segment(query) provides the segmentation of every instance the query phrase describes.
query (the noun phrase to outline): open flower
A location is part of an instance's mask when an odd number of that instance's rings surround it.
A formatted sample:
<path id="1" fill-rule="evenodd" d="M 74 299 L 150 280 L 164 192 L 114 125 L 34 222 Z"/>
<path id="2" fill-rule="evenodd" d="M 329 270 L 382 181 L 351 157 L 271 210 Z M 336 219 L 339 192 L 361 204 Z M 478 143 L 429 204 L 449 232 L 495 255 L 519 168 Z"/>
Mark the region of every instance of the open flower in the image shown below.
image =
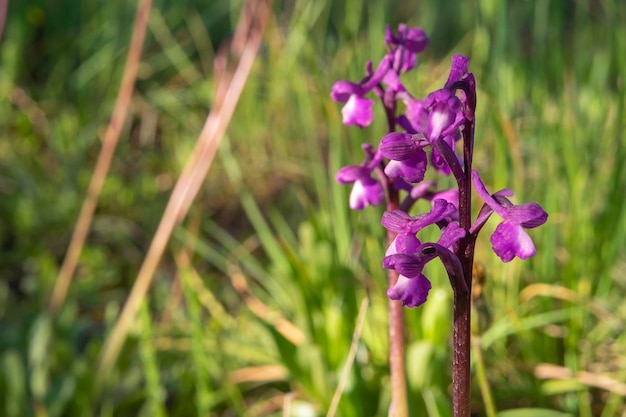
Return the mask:
<path id="1" fill-rule="evenodd" d="M 410 27 L 404 24 L 400 24 L 398 30 L 398 36 L 394 35 L 389 25 L 386 26 L 385 35 L 385 43 L 392 49 L 393 57 L 393 68 L 399 73 L 403 73 L 408 71 L 415 67 L 416 63 L 416 55 L 424 51 L 428 44 L 428 38 L 424 31 L 420 28 Z"/>
<path id="2" fill-rule="evenodd" d="M 372 178 L 372 172 L 380 162 L 381 156 L 373 150 L 372 145 L 366 144 L 362 147 L 366 154 L 366 158 L 362 165 L 354 166 L 347 166 L 340 169 L 336 176 L 336 180 L 341 184 L 354 184 L 350 196 L 349 203 L 350 209 L 361 210 L 370 205 L 376 205 L 381 203 L 384 199 L 384 191 L 382 186 L 376 179 Z"/>
<path id="3" fill-rule="evenodd" d="M 401 24 L 396 37 L 390 28 L 386 28 L 385 40 L 389 49 L 374 71 L 371 60 L 366 64 L 366 76 L 358 83 L 343 80 L 335 83 L 332 88 L 331 97 L 336 102 L 346 103 L 342 109 L 343 123 L 347 125 L 356 125 L 362 128 L 367 126 L 372 122 L 374 115 L 373 108 L 374 100 L 364 97 L 370 92 L 378 87 L 376 94 L 381 97 L 385 95 L 384 101 L 393 102 L 397 93 L 406 91 L 399 78 L 401 74 L 415 67 L 417 61 L 416 56 L 425 50 L 428 43 L 428 39 L 424 31 L 419 28 L 414 28 Z M 388 85 L 386 90 L 381 89 L 381 83 Z"/>
<path id="4" fill-rule="evenodd" d="M 447 82 L 443 88 L 431 93 L 424 99 L 416 99 L 407 94 L 401 95 L 407 110 L 405 114 L 398 117 L 398 124 L 409 133 L 416 134 L 422 134 L 432 145 L 441 138 L 454 151 L 456 142 L 461 138 L 461 128 L 467 120 L 473 120 L 473 109 L 469 108 L 468 95 L 472 97 L 470 105 L 475 106 L 475 83 L 473 74 L 468 73 L 468 66 L 469 58 L 459 55 L 455 55 L 452 60 L 452 66 Z M 431 157 L 431 163 L 438 172 L 445 175 L 449 175 L 451 170 L 448 164 L 440 154 L 438 150 L 433 147 Z M 457 90 L 461 90 L 460 97 L 457 97 Z"/>
<path id="5" fill-rule="evenodd" d="M 358 83 L 343 80 L 335 83 L 332 88 L 331 97 L 335 102 L 346 103 L 342 109 L 343 123 L 347 125 L 356 125 L 362 128 L 367 126 L 372 122 L 374 115 L 373 109 L 374 101 L 364 97 L 368 93 L 378 85 L 385 77 L 390 68 L 392 57 L 387 56 L 382 59 L 375 72 L 373 71 L 371 60 L 366 66 L 366 71 L 367 75 Z"/>
<path id="6" fill-rule="evenodd" d="M 427 143 L 421 134 L 412 135 L 407 133 L 393 132 L 383 136 L 379 149 L 381 154 L 391 161 L 386 165 L 384 173 L 391 178 L 403 178 L 410 183 L 417 183 L 423 181 L 427 163 L 427 157 L 423 148 Z"/>
<path id="7" fill-rule="evenodd" d="M 400 300 L 404 306 L 415 307 L 424 303 L 432 284 L 422 273 L 424 266 L 434 258 L 439 257 L 450 276 L 455 276 L 462 279 L 463 274 L 462 267 L 458 258 L 449 248 L 465 235 L 465 230 L 459 227 L 457 223 L 450 223 L 443 231 L 441 236 L 437 243 L 426 243 L 418 245 L 413 253 L 399 253 L 386 256 L 383 261 L 383 267 L 398 271 L 399 277 L 395 285 L 387 290 L 387 296 L 393 300 Z"/>
<path id="8" fill-rule="evenodd" d="M 381 223 L 387 229 L 398 234 L 388 247 L 383 263 L 384 268 L 396 269 L 400 275 L 395 285 L 388 290 L 387 294 L 390 299 L 402 301 L 403 305 L 410 307 L 418 306 L 425 302 L 431 286 L 430 282 L 422 273 L 423 266 L 429 261 L 438 256 L 445 251 L 442 260 L 454 255 L 446 248 L 465 234 L 464 230 L 458 228 L 457 223 L 450 223 L 444 230 L 440 239 L 437 244 L 431 243 L 422 244 L 416 236 L 419 231 L 432 224 L 437 224 L 450 217 L 456 210 L 454 204 L 442 199 L 435 199 L 431 212 L 412 217 L 400 210 L 388 211 L 384 213 Z"/>
<path id="9" fill-rule="evenodd" d="M 477 172 L 473 169 L 472 174 L 474 186 L 478 194 L 486 205 L 480 213 L 471 231 L 479 229 L 493 212 L 497 213 L 503 220 L 496 228 L 490 239 L 494 252 L 505 262 L 509 262 L 516 256 L 523 260 L 535 255 L 536 250 L 532 240 L 524 230 L 537 227 L 547 222 L 548 214 L 536 203 L 527 203 L 519 205 L 515 205 L 506 198 L 513 195 L 512 191 L 506 188 L 492 195 L 487 191 Z"/>

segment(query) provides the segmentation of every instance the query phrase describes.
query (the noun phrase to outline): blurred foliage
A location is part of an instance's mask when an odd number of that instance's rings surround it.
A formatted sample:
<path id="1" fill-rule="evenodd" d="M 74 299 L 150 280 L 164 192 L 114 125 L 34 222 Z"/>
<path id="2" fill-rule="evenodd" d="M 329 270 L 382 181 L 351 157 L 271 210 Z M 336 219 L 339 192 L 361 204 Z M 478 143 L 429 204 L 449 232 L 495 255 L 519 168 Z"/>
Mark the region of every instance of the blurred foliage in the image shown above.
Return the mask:
<path id="1" fill-rule="evenodd" d="M 341 126 L 339 107 L 328 98 L 334 80 L 361 78 L 365 61 L 382 56 L 384 25 L 403 23 L 425 27 L 432 44 L 408 84 L 419 95 L 442 85 L 453 53 L 468 54 L 479 85 L 476 162 L 491 190 L 511 186 L 520 201 L 539 201 L 551 215 L 548 225 L 532 232 L 539 254 L 530 261 L 501 265 L 489 250 L 488 223 L 476 255 L 487 271 L 482 303 L 492 320 L 476 330 L 488 386 L 501 416 L 543 415 L 616 416 L 626 412 L 623 395 L 626 310 L 624 306 L 626 255 L 624 82 L 626 78 L 626 4 L 618 0 L 528 2 L 512 0 L 440 1 L 276 1 L 261 53 L 216 162 L 186 222 L 178 230 L 111 377 L 102 382 L 94 369 L 101 346 L 127 295 L 174 184 L 212 105 L 214 51 L 232 34 L 242 2 L 216 1 L 206 3 L 155 1 L 132 107 L 70 293 L 61 313 L 53 317 L 45 309 L 83 199 L 120 82 L 135 12 L 133 3 L 115 0 L 106 2 L 11 2 L 0 54 L 0 190 L 0 415 L 9 416 L 280 416 L 286 408 L 292 416 L 325 416 L 346 363 L 362 300 L 370 300 L 352 368 L 340 401 L 337 416 L 386 415 L 388 393 L 385 276 L 379 265 L 383 249 L 379 209 L 353 213 L 347 209 L 348 190 L 333 183 L 338 167 L 358 161 L 362 141 L 375 143 L 385 131 L 380 119 L 363 132 Z M 434 288 L 425 307 L 408 311 L 408 373 L 412 415 L 449 416 L 451 304 L 445 276 L 435 264 L 431 272 Z M 555 374 L 539 378 L 533 371 L 544 362 L 571 370 L 564 379 Z M 475 415 L 484 415 L 483 397 L 475 384 Z"/>

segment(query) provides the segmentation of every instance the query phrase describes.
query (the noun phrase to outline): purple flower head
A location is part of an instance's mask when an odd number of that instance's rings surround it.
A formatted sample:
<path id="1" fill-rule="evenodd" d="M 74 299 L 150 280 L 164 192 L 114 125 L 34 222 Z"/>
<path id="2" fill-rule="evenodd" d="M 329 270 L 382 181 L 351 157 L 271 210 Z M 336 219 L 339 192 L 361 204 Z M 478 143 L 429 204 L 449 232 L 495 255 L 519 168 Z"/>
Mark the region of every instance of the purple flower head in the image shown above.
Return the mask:
<path id="1" fill-rule="evenodd" d="M 428 44 L 428 38 L 425 33 L 421 28 L 410 27 L 400 23 L 397 36 L 394 35 L 389 25 L 386 26 L 385 35 L 385 41 L 388 46 L 393 57 L 393 68 L 400 74 L 408 71 L 416 66 L 416 56 L 425 50 Z"/>
<path id="2" fill-rule="evenodd" d="M 431 143 L 442 137 L 453 135 L 458 128 L 465 120 L 460 99 L 451 91 L 445 88 L 434 92 L 429 95 L 426 100 L 425 107 L 428 112 L 428 117 L 427 136 Z"/>
<path id="3" fill-rule="evenodd" d="M 400 119 L 399 124 L 409 131 L 415 131 L 423 135 L 431 145 L 441 137 L 454 152 L 456 142 L 461 138 L 459 128 L 465 121 L 461 102 L 450 90 L 443 89 L 432 93 L 424 100 L 408 99 L 406 115 Z M 449 175 L 451 171 L 449 166 L 437 150 L 433 147 L 431 155 L 431 163 L 438 172 L 444 175 Z"/>
<path id="4" fill-rule="evenodd" d="M 356 125 L 362 128 L 368 126 L 372 121 L 374 117 L 373 107 L 374 105 L 374 101 L 355 94 L 350 96 L 346 103 L 342 109 L 343 123 L 346 125 Z"/>
<path id="5" fill-rule="evenodd" d="M 372 121 L 374 116 L 373 109 L 374 100 L 364 97 L 384 79 L 391 66 L 392 60 L 391 56 L 387 56 L 382 59 L 375 72 L 373 71 L 371 61 L 366 66 L 366 71 L 367 75 L 358 83 L 343 80 L 335 83 L 332 88 L 331 97 L 335 102 L 345 103 L 342 111 L 343 119 L 343 123 L 347 125 L 356 125 L 362 128 L 368 126 Z"/>
<path id="6" fill-rule="evenodd" d="M 384 171 L 387 176 L 391 178 L 402 178 L 411 183 L 419 183 L 424 179 L 427 163 L 427 156 L 423 149 L 428 143 L 421 134 L 412 135 L 407 133 L 391 132 L 386 135 L 382 138 L 379 150 L 381 154 L 390 160 L 386 166 Z"/>
<path id="7" fill-rule="evenodd" d="M 367 157 L 361 166 L 347 166 L 340 169 L 336 176 L 336 181 L 342 184 L 354 184 L 350 196 L 349 203 L 350 209 L 361 210 L 370 205 L 376 205 L 381 203 L 384 199 L 384 190 L 382 186 L 376 179 L 372 178 L 372 172 L 381 161 L 381 156 L 375 152 L 371 145 L 367 144 L 362 146 Z"/>
<path id="8" fill-rule="evenodd" d="M 450 89 L 446 88 L 433 92 L 425 100 L 418 100 L 409 97 L 405 99 L 406 109 L 406 114 L 399 117 L 398 124 L 410 133 L 421 134 L 432 144 L 441 137 L 453 151 L 456 143 L 461 137 L 459 128 L 465 121 L 462 102 Z M 450 175 L 450 168 L 438 151 L 432 148 L 431 163 L 438 172 L 444 175 Z"/>
<path id="9" fill-rule="evenodd" d="M 536 251 L 534 244 L 524 229 L 536 228 L 547 221 L 548 215 L 537 203 L 527 203 L 520 205 L 515 205 L 505 198 L 514 194 L 508 189 L 501 190 L 492 196 L 486 189 L 477 172 L 473 169 L 472 176 L 474 185 L 477 192 L 486 205 L 480 213 L 472 230 L 479 229 L 493 212 L 497 213 L 503 220 L 496 228 L 490 239 L 494 252 L 505 262 L 509 262 L 516 256 L 523 260 L 535 255 Z"/>
<path id="10" fill-rule="evenodd" d="M 432 143 L 440 137 L 454 135 L 456 130 L 462 125 L 468 115 L 462 106 L 467 102 L 466 89 L 473 94 L 475 107 L 475 82 L 473 74 L 467 72 L 468 68 L 469 58 L 459 55 L 455 55 L 452 60 L 451 70 L 444 88 L 431 93 L 426 99 L 420 100 L 407 96 L 404 100 L 406 107 L 406 115 L 400 117 L 399 124 L 410 133 L 424 133 Z M 460 100 L 456 95 L 456 89 L 461 89 L 462 93 Z"/>
<path id="11" fill-rule="evenodd" d="M 390 300 L 400 300 L 404 306 L 410 307 L 410 308 L 419 306 L 426 301 L 429 291 L 432 287 L 431 282 L 421 273 L 417 276 L 411 279 L 400 274 L 395 285 L 387 290 L 387 295 Z"/>
<path id="12" fill-rule="evenodd" d="M 444 200 L 453 206 L 454 206 L 455 210 L 451 212 L 447 219 L 447 220 L 452 221 L 459 221 L 459 213 L 458 209 L 459 203 L 459 190 L 456 188 L 452 188 L 450 189 L 436 192 L 433 196 L 429 198 L 434 206 L 437 200 L 440 199 Z"/>
<path id="13" fill-rule="evenodd" d="M 433 208 L 430 213 L 412 217 L 405 213 L 397 210 L 383 214 L 382 224 L 388 229 L 399 233 L 388 249 L 382 267 L 396 269 L 400 274 L 398 280 L 395 285 L 388 290 L 387 294 L 390 299 L 402 301 L 403 305 L 410 307 L 415 307 L 424 303 L 432 284 L 422 273 L 422 269 L 427 262 L 439 256 L 455 266 L 458 274 L 460 266 L 457 259 L 447 248 L 466 234 L 456 223 L 451 223 L 444 231 L 437 244 L 429 243 L 423 244 L 415 237 L 415 233 L 427 226 L 438 222 L 449 216 L 456 210 L 453 204 L 449 203 L 442 199 L 438 199 L 433 202 Z"/>
<path id="14" fill-rule="evenodd" d="M 410 216 L 405 212 L 400 210 L 386 211 L 383 215 L 381 223 L 385 228 L 400 235 L 405 234 L 410 234 L 414 235 L 429 225 L 437 223 L 451 216 L 457 209 L 453 204 L 443 199 L 437 199 L 433 201 L 433 206 L 430 212 L 414 216 Z"/>
<path id="15" fill-rule="evenodd" d="M 387 291 L 388 297 L 393 300 L 401 300 L 404 306 L 415 307 L 423 304 L 432 285 L 422 272 L 425 264 L 436 257 L 440 257 L 448 272 L 462 276 L 462 268 L 459 260 L 449 248 L 465 235 L 465 230 L 461 229 L 456 223 L 450 223 L 444 230 L 437 243 L 427 243 L 419 245 L 411 254 L 401 253 L 386 256 L 383 261 L 383 267 L 398 270 L 399 278 L 395 285 Z"/>

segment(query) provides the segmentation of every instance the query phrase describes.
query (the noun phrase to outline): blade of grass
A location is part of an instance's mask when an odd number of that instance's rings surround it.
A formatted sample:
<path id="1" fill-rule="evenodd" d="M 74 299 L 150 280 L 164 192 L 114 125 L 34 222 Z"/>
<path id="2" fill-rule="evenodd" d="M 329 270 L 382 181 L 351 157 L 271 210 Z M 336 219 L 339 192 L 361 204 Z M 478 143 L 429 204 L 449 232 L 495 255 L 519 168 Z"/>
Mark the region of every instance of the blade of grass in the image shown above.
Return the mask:
<path id="1" fill-rule="evenodd" d="M 482 356 L 480 341 L 477 336 L 472 336 L 472 350 L 476 367 L 476 376 L 483 401 L 485 409 L 485 413 L 487 417 L 496 417 L 497 412 L 494 403 L 486 373 L 485 363 Z"/>
<path id="2" fill-rule="evenodd" d="M 146 403 L 147 414 L 154 417 L 164 417 L 167 415 L 164 407 L 165 399 L 165 391 L 161 383 L 161 379 L 156 349 L 154 345 L 153 321 L 146 302 L 143 302 L 139 312 L 139 319 L 141 323 L 140 345 L 139 348 L 144 371 L 145 379 Z"/>
<path id="3" fill-rule="evenodd" d="M 161 13 L 157 10 L 153 10 L 151 14 L 150 23 L 149 23 L 151 31 L 162 48 L 171 65 L 175 67 L 180 75 L 186 80 L 189 85 L 193 85 L 195 81 L 202 76 L 188 57 L 188 54 L 185 52 L 169 30 L 165 21 Z"/>
<path id="4" fill-rule="evenodd" d="M 264 249 L 269 257 L 276 266 L 283 274 L 287 275 L 290 269 L 289 262 L 285 256 L 278 239 L 273 233 L 258 204 L 250 192 L 245 187 L 241 187 L 239 195 L 242 206 L 254 228 L 259 239 Z M 225 141 L 223 145 L 221 155 L 226 173 L 232 183 L 237 186 L 242 183 L 243 174 L 236 159 L 231 150 L 229 142 Z"/>
<path id="5" fill-rule="evenodd" d="M 370 301 L 365 297 L 361 304 L 358 315 L 350 349 L 349 354 L 338 384 L 332 399 L 332 401 L 328 411 L 325 417 L 334 417 L 341 398 L 342 394 L 346 387 L 348 380 L 356 355 L 358 344 L 365 319 L 365 315 Z"/>
<path id="6" fill-rule="evenodd" d="M 187 253 L 182 252 L 177 255 L 176 261 L 179 271 L 179 277 L 182 282 L 190 321 L 192 325 L 191 334 L 191 360 L 193 364 L 195 400 L 197 415 L 207 415 L 211 414 L 212 395 L 208 378 L 207 371 L 209 367 L 207 354 L 203 345 L 204 331 L 204 322 L 201 310 L 201 305 L 197 297 L 197 294 L 190 281 L 190 276 L 193 272 L 190 266 L 190 260 Z"/>

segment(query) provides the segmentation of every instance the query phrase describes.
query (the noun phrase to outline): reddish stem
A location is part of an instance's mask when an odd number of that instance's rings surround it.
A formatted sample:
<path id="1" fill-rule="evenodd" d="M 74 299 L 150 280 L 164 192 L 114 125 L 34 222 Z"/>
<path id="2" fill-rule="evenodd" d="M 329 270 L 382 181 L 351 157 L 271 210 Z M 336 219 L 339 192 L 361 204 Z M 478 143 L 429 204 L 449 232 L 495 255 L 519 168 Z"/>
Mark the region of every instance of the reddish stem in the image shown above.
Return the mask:
<path id="1" fill-rule="evenodd" d="M 389 335 L 390 341 L 389 360 L 391 383 L 391 403 L 389 409 L 389 417 L 408 417 L 408 401 L 406 385 L 405 368 L 404 337 L 404 308 L 401 301 L 389 300 Z M 388 201 L 386 210 L 391 211 L 397 209 L 399 205 L 399 193 L 387 182 Z M 399 274 L 391 268 L 388 273 L 389 288 L 393 287 L 397 282 Z M 393 239 L 396 237 L 396 233 L 388 230 L 387 235 L 388 245 L 392 243 Z"/>
<path id="2" fill-rule="evenodd" d="M 454 296 L 454 324 L 453 347 L 454 351 L 453 364 L 453 417 L 470 417 L 470 351 L 469 351 L 471 330 L 470 321 L 470 315 L 471 311 L 470 304 L 470 293 L 462 293 L 457 291 Z"/>
<path id="3" fill-rule="evenodd" d="M 463 132 L 464 156 L 463 179 L 458 181 L 459 189 L 459 225 L 467 231 L 467 235 L 459 241 L 456 252 L 461 262 L 466 288 L 454 288 L 454 322 L 453 345 L 453 417 L 469 417 L 471 405 L 471 387 L 470 358 L 471 336 L 471 294 L 473 261 L 476 235 L 469 233 L 471 225 L 471 172 L 473 145 L 473 120 L 466 122 Z M 473 105 L 475 106 L 475 97 Z"/>

